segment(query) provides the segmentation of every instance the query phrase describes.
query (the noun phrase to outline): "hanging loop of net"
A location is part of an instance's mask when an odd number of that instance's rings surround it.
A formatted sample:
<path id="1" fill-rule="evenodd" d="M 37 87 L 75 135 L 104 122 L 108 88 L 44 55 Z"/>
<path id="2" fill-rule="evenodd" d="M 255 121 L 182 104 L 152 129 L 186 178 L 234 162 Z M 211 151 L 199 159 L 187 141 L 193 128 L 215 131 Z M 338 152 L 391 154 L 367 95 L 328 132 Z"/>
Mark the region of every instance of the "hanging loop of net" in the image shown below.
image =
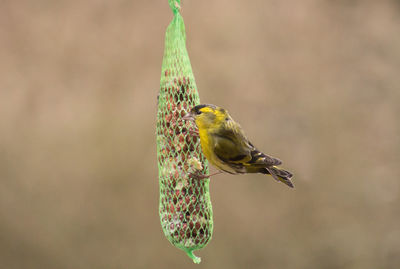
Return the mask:
<path id="1" fill-rule="evenodd" d="M 178 0 L 168 0 L 169 2 L 169 4 L 174 14 L 179 13 L 181 9 L 180 2 L 182 1 Z"/>
<path id="2" fill-rule="evenodd" d="M 191 108 L 200 103 L 199 96 L 186 47 L 186 41 L 184 21 L 180 13 L 180 0 L 168 0 L 175 16 L 166 30 L 164 52 L 158 100 L 157 123 L 156 129 L 160 195 L 159 212 L 163 232 L 169 241 L 175 246 L 185 251 L 195 263 L 199 263 L 201 259 L 194 255 L 193 251 L 203 248 L 211 239 L 213 228 L 212 209 L 209 191 L 209 178 L 200 179 L 199 175 L 208 175 L 208 165 L 207 161 L 202 153 L 199 139 L 195 134 L 195 124 L 183 120 L 183 116 L 189 112 Z"/>

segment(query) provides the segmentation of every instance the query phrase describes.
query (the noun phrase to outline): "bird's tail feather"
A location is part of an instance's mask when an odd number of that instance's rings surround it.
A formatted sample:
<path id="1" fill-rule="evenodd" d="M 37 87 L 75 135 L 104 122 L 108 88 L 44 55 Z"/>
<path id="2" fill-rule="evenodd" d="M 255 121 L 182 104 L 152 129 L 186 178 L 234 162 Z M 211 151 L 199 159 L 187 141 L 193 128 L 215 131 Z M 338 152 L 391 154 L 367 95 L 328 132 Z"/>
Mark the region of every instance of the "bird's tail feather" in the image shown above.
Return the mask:
<path id="1" fill-rule="evenodd" d="M 265 168 L 272 177 L 276 180 L 282 182 L 292 188 L 294 188 L 294 186 L 291 180 L 291 179 L 293 176 L 293 174 L 288 171 L 287 171 L 276 166 L 270 166 L 272 167 L 267 167 Z"/>

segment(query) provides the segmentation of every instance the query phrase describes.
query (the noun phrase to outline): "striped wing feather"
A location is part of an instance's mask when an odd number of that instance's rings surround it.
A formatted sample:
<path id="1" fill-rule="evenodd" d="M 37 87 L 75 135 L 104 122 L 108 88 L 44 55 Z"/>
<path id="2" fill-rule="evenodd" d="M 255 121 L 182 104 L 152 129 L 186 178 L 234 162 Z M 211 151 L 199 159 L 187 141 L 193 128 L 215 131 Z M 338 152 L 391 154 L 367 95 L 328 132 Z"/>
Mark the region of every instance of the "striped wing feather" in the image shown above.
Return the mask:
<path id="1" fill-rule="evenodd" d="M 257 150 L 249 141 L 238 124 L 231 120 L 228 120 L 219 131 L 214 134 L 214 150 L 216 155 L 224 162 L 234 167 L 241 168 L 244 166 L 261 167 L 267 167 L 281 164 L 281 161 L 277 159 L 264 154 Z"/>

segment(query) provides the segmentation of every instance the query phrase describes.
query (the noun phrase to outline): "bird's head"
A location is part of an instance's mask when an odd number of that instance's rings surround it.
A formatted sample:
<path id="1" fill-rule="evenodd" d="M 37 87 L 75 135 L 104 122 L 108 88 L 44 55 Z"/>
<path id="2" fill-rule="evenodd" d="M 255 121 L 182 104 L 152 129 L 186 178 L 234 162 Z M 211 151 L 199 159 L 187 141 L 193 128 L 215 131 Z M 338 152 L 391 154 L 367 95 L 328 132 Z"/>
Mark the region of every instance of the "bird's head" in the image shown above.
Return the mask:
<path id="1" fill-rule="evenodd" d="M 195 122 L 198 128 L 209 128 L 217 125 L 221 123 L 221 121 L 227 121 L 230 117 L 226 110 L 211 104 L 202 104 L 196 106 L 192 108 L 190 112 L 183 117 L 184 120 L 191 120 Z"/>

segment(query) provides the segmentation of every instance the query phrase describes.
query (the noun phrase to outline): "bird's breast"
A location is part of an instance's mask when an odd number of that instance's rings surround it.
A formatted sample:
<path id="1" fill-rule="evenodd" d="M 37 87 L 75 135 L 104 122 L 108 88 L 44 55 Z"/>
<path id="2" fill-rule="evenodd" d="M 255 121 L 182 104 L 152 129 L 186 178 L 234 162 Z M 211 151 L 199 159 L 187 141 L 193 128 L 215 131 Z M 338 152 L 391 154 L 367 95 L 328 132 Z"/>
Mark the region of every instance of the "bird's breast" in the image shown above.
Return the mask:
<path id="1" fill-rule="evenodd" d="M 212 137 L 208 135 L 207 131 L 201 130 L 199 130 L 200 140 L 203 153 L 208 160 L 212 163 L 214 158 Z"/>

